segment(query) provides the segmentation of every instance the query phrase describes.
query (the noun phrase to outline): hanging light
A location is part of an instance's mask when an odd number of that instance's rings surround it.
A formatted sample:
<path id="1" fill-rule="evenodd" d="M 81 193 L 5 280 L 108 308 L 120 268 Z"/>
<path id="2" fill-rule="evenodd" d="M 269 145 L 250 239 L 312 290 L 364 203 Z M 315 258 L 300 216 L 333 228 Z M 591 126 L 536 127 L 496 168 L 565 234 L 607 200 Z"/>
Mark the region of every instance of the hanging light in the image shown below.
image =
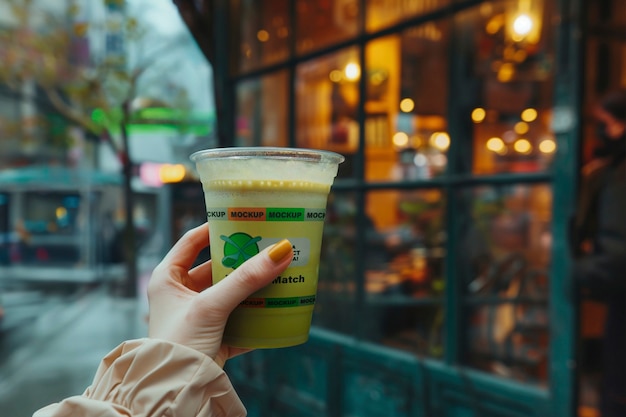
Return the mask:
<path id="1" fill-rule="evenodd" d="M 530 33 L 533 27 L 533 21 L 528 14 L 522 13 L 515 18 L 513 22 L 513 36 L 514 40 L 521 40 Z"/>
<path id="2" fill-rule="evenodd" d="M 507 31 L 509 38 L 515 42 L 524 42 L 534 44 L 539 43 L 541 29 L 542 19 L 543 0 L 519 0 L 516 2 L 511 2 L 507 14 Z"/>
<path id="3" fill-rule="evenodd" d="M 355 63 L 348 63 L 345 68 L 344 71 L 345 76 L 347 80 L 352 81 L 353 81 L 357 80 L 360 76 L 361 71 L 359 65 Z"/>

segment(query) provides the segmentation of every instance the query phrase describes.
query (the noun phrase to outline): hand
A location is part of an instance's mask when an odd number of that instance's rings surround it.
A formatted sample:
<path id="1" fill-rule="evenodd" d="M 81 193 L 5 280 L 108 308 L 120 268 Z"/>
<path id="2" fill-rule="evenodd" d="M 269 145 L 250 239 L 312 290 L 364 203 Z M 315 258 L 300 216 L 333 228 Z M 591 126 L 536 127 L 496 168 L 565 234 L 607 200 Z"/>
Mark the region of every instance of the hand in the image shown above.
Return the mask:
<path id="1" fill-rule="evenodd" d="M 149 310 L 149 337 L 163 339 L 190 347 L 211 357 L 223 368 L 227 359 L 250 350 L 226 346 L 222 344 L 223 333 L 228 316 L 237 305 L 251 294 L 267 285 L 287 268 L 293 256 L 291 243 L 286 239 L 254 256 L 231 273 L 228 277 L 213 285 L 210 260 L 189 270 L 201 250 L 209 245 L 208 228 L 206 223 L 187 232 L 172 248 L 153 272 L 148 288 Z"/>

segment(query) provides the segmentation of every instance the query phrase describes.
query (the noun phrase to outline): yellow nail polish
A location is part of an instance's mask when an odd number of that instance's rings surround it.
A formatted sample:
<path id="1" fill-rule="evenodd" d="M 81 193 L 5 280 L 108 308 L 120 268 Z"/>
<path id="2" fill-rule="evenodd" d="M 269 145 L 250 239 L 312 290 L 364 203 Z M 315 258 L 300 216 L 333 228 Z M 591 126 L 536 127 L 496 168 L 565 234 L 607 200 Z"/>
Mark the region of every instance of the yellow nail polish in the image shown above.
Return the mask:
<path id="1" fill-rule="evenodd" d="M 287 255 L 291 253 L 292 245 L 290 241 L 285 238 L 277 243 L 269 250 L 268 254 L 271 259 L 276 263 L 284 259 Z"/>

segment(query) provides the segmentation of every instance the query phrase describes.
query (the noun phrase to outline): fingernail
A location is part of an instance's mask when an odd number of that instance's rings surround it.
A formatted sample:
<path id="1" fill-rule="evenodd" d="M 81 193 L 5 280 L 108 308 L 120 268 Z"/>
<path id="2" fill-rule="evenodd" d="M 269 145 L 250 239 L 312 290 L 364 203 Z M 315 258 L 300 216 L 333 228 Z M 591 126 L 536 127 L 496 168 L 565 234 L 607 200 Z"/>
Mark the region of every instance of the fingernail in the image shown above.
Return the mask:
<path id="1" fill-rule="evenodd" d="M 285 238 L 277 243 L 269 250 L 268 254 L 271 259 L 276 263 L 282 260 L 290 253 L 292 249 L 292 245 L 290 241 Z"/>

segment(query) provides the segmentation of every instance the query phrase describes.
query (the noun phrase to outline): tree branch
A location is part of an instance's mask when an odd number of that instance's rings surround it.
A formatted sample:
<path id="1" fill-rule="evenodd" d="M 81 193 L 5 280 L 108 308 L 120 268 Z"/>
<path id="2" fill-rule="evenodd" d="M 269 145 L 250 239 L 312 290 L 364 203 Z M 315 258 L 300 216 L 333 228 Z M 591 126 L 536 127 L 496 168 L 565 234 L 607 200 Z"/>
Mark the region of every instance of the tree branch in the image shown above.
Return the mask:
<path id="1" fill-rule="evenodd" d="M 45 88 L 44 90 L 52 105 L 62 116 L 93 134 L 97 135 L 111 150 L 120 160 L 123 157 L 120 153 L 120 148 L 116 145 L 107 129 L 100 126 L 95 123 L 88 118 L 78 113 L 66 103 L 65 103 L 56 90 L 49 88 Z"/>
<path id="2" fill-rule="evenodd" d="M 94 134 L 100 134 L 103 129 L 88 118 L 76 111 L 63 100 L 55 89 L 47 87 L 43 89 L 51 104 L 63 117 Z"/>

